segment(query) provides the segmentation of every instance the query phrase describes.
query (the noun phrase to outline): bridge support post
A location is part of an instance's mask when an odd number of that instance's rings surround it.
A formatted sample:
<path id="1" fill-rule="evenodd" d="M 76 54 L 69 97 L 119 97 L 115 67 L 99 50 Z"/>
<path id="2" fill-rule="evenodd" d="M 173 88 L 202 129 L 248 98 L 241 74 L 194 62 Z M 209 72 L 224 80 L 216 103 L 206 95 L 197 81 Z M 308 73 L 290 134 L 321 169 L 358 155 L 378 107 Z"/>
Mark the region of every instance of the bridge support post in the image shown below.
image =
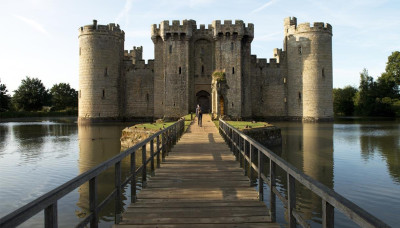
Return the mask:
<path id="1" fill-rule="evenodd" d="M 98 223 L 97 202 L 97 177 L 93 177 L 93 178 L 89 180 L 89 209 L 93 216 L 92 217 L 90 221 L 90 228 L 96 228 L 98 227 Z"/>
<path id="2" fill-rule="evenodd" d="M 263 154 L 259 149 L 258 151 L 258 181 L 259 179 L 258 187 L 259 201 L 263 201 L 264 200 L 263 191 L 263 184 L 264 182 L 262 177 L 262 173 L 264 165 L 264 158 Z"/>
<path id="3" fill-rule="evenodd" d="M 146 145 L 143 145 L 142 148 L 142 187 L 144 188 L 146 186 L 147 176 L 147 172 L 146 159 L 147 161 L 146 156 Z"/>
<path id="4" fill-rule="evenodd" d="M 135 157 L 136 151 L 134 151 L 130 156 L 130 170 L 132 175 L 131 182 L 131 203 L 135 203 L 137 198 L 136 195 L 136 155 Z"/>
<path id="5" fill-rule="evenodd" d="M 57 205 L 57 201 L 47 207 L 45 210 L 45 228 L 57 228 L 58 226 L 58 220 Z"/>
<path id="6" fill-rule="evenodd" d="M 295 228 L 296 226 L 296 220 L 294 216 L 293 212 L 295 209 L 296 202 L 295 187 L 295 180 L 293 176 L 288 173 L 287 176 L 288 185 L 287 189 L 288 193 L 288 205 L 287 209 L 288 211 L 289 227 L 291 228 Z"/>
<path id="7" fill-rule="evenodd" d="M 276 196 L 274 192 L 274 189 L 276 185 L 275 169 L 276 165 L 270 158 L 270 171 L 269 169 L 270 175 L 270 195 L 270 212 L 271 222 L 275 222 L 276 220 Z"/>
<path id="8" fill-rule="evenodd" d="M 324 200 L 322 200 L 322 224 L 323 228 L 333 228 L 334 226 L 334 207 L 330 204 Z"/>
<path id="9" fill-rule="evenodd" d="M 161 154 L 160 147 L 160 136 L 158 135 L 156 139 L 156 142 L 157 146 L 156 144 L 157 150 L 157 168 L 160 168 L 160 152 Z"/>
<path id="10" fill-rule="evenodd" d="M 115 164 L 115 186 L 116 190 L 115 201 L 115 221 L 114 219 L 115 224 L 118 224 L 120 221 L 121 216 L 121 212 L 122 206 L 121 207 L 122 200 L 121 181 L 121 163 L 120 161 Z"/>
<path id="11" fill-rule="evenodd" d="M 150 162 L 151 168 L 151 175 L 153 175 L 155 170 L 154 161 L 154 140 L 152 140 L 154 139 L 150 140 L 150 150 L 151 164 Z"/>

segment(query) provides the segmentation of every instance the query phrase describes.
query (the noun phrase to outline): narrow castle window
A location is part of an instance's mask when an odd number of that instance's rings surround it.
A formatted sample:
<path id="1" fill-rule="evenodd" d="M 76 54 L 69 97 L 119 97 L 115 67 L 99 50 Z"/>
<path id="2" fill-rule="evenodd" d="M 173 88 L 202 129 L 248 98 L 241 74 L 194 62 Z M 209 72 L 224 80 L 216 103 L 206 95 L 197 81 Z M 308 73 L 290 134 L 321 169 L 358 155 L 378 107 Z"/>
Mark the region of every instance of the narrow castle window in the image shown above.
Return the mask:
<path id="1" fill-rule="evenodd" d="M 235 43 L 231 42 L 231 51 L 235 50 L 234 49 L 234 44 Z"/>
<path id="2" fill-rule="evenodd" d="M 179 74 L 181 74 L 181 67 L 179 67 Z"/>
<path id="3" fill-rule="evenodd" d="M 102 99 L 106 98 L 105 97 L 105 89 L 103 89 L 102 92 Z"/>
<path id="4" fill-rule="evenodd" d="M 149 94 L 147 92 L 146 97 L 146 101 L 149 102 Z"/>
<path id="5" fill-rule="evenodd" d="M 302 53 L 302 46 L 299 46 L 298 49 L 298 54 L 301 55 Z"/>
<path id="6" fill-rule="evenodd" d="M 81 47 L 79 47 L 79 57 L 81 54 Z"/>
<path id="7" fill-rule="evenodd" d="M 169 52 L 171 55 L 172 51 L 172 45 L 170 45 L 169 48 Z"/>
<path id="8" fill-rule="evenodd" d="M 286 84 L 286 77 L 283 78 L 283 83 Z"/>
<path id="9" fill-rule="evenodd" d="M 235 70 L 233 66 L 232 69 L 232 74 L 235 74 Z"/>
<path id="10" fill-rule="evenodd" d="M 108 76 L 108 67 L 105 67 L 104 74 L 104 76 Z"/>
<path id="11" fill-rule="evenodd" d="M 324 67 L 323 69 L 322 67 L 322 77 L 325 77 Z"/>
<path id="12" fill-rule="evenodd" d="M 201 72 L 204 73 L 204 65 L 202 65 Z"/>
<path id="13" fill-rule="evenodd" d="M 298 92 L 298 97 L 300 101 L 302 97 L 301 92 Z"/>

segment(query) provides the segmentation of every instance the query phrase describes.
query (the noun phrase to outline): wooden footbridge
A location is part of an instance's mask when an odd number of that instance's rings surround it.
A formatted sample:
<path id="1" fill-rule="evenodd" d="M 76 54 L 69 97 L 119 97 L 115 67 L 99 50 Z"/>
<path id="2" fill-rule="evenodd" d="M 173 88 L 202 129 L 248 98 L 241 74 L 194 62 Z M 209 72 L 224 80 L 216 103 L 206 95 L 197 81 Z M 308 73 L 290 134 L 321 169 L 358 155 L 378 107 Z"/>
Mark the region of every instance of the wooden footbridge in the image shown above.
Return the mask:
<path id="1" fill-rule="evenodd" d="M 146 187 L 138 194 L 137 201 L 129 206 L 123 215 L 120 224 L 113 226 L 118 228 L 129 227 L 177 227 L 280 227 L 277 223 L 272 223 L 266 205 L 258 199 L 258 193 L 254 187 L 250 187 L 249 178 L 243 174 L 243 170 L 238 163 L 208 115 L 204 115 L 202 127 L 192 124 L 174 147 L 161 167 L 155 171 L 155 176 L 149 179 Z"/>
<path id="2" fill-rule="evenodd" d="M 288 227 L 294 227 L 298 224 L 304 227 L 310 227 L 296 208 L 296 185 L 301 184 L 320 197 L 322 208 L 322 227 L 334 227 L 334 211 L 342 213 L 355 223 L 362 227 L 390 227 L 383 222 L 332 190 L 306 175 L 260 144 L 220 119 L 218 131 L 208 115 L 204 115 L 202 128 L 192 123 L 185 134 L 183 119 L 151 136 L 116 156 L 71 180 L 0 219 L 0 227 L 16 227 L 43 210 L 45 227 L 58 227 L 58 200 L 85 183 L 89 182 L 89 197 L 90 213 L 75 227 L 98 227 L 99 213 L 113 198 L 115 203 L 115 228 L 136 227 L 280 227 L 276 222 L 276 197 L 285 205 Z M 98 202 L 98 176 L 110 167 L 115 168 L 115 188 L 102 202 Z M 276 187 L 276 167 L 287 173 L 286 189 L 283 195 Z M 130 194 L 131 203 L 125 210 L 122 205 L 122 189 L 130 183 Z M 121 160 L 130 157 L 130 172 L 123 181 L 121 171 Z M 264 184 L 268 185 L 269 206 L 264 204 Z M 141 174 L 143 189 L 136 193 L 138 174 Z M 136 168 L 136 156 L 142 156 L 142 165 Z M 147 170 L 153 171 L 156 175 L 147 180 Z M 251 187 L 251 183 L 257 183 L 257 187 Z M 155 170 L 155 160 L 158 167 Z"/>

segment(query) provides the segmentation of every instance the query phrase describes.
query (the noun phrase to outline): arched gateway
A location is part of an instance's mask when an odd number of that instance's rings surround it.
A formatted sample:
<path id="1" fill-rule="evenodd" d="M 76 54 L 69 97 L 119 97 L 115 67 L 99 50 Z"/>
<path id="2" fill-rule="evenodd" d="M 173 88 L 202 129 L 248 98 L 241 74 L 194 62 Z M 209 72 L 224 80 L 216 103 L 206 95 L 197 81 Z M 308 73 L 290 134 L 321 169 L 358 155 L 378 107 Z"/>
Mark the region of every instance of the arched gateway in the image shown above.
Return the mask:
<path id="1" fill-rule="evenodd" d="M 211 110 L 210 101 L 211 103 L 210 93 L 209 93 L 206 91 L 202 90 L 196 93 L 196 98 L 197 104 L 199 104 L 201 106 L 204 113 L 209 113 Z"/>

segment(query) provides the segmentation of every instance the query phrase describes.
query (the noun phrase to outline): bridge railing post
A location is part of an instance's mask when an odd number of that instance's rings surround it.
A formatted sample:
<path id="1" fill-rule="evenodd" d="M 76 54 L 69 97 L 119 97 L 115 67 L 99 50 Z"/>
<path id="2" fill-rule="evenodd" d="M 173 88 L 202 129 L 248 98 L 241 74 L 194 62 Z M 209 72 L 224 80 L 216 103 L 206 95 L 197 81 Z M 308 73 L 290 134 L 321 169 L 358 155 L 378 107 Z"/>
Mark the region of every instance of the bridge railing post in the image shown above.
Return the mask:
<path id="1" fill-rule="evenodd" d="M 244 164 L 243 162 L 244 170 L 244 175 L 247 176 L 248 174 L 248 165 L 246 157 L 247 157 L 247 143 L 245 139 L 243 138 L 241 138 L 242 146 L 241 146 L 243 149 L 243 156 L 244 160 L 243 158 Z"/>
<path id="2" fill-rule="evenodd" d="M 44 211 L 45 217 L 45 228 L 57 228 L 58 226 L 58 216 L 57 201 L 54 202 L 54 203 L 45 208 L 45 213 Z"/>
<path id="3" fill-rule="evenodd" d="M 288 173 L 287 176 L 287 187 L 288 203 L 287 207 L 288 213 L 289 227 L 291 228 L 295 228 L 296 226 L 296 219 L 294 215 L 295 207 L 296 203 L 295 186 L 295 180 L 293 176 Z"/>
<path id="4" fill-rule="evenodd" d="M 269 193 L 270 201 L 270 212 L 271 222 L 275 222 L 276 220 L 276 196 L 273 190 L 275 190 L 274 189 L 276 185 L 276 177 L 275 173 L 276 167 L 275 169 L 276 165 L 270 158 L 270 165 L 269 169 L 270 177 L 270 195 Z"/>
<path id="5" fill-rule="evenodd" d="M 150 140 L 150 154 L 151 164 L 150 162 L 151 170 L 151 175 L 153 175 L 155 170 L 154 161 L 154 140 L 152 140 L 154 139 Z"/>
<path id="6" fill-rule="evenodd" d="M 322 224 L 323 228 L 333 228 L 334 226 L 334 207 L 330 204 L 324 200 L 322 200 Z"/>
<path id="7" fill-rule="evenodd" d="M 146 186 L 147 176 L 147 169 L 146 162 L 147 164 L 146 159 L 147 161 L 146 156 L 146 144 L 142 146 L 142 187 L 144 188 Z"/>
<path id="8" fill-rule="evenodd" d="M 262 152 L 260 151 L 262 150 L 257 149 L 258 153 L 258 187 L 259 201 L 263 201 L 264 199 L 263 189 L 263 185 L 264 181 L 263 180 L 262 175 L 264 164 L 264 157 Z"/>
<path id="9" fill-rule="evenodd" d="M 89 180 L 89 208 L 90 212 L 92 215 L 92 217 L 90 221 L 90 228 L 97 228 L 98 226 L 98 222 L 97 224 L 98 219 L 97 206 L 97 197 L 98 199 L 97 190 L 97 176 L 96 176 Z"/>
<path id="10" fill-rule="evenodd" d="M 136 151 L 134 151 L 130 156 L 130 171 L 132 175 L 131 180 L 131 203 L 135 203 L 136 201 L 136 167 L 136 155 L 135 157 Z"/>
<path id="11" fill-rule="evenodd" d="M 254 178 L 253 173 L 253 169 L 252 167 L 254 163 L 254 149 L 253 145 L 249 142 L 249 150 L 250 162 L 249 167 L 250 165 L 249 174 L 249 178 L 251 187 L 255 181 Z"/>
<path id="12" fill-rule="evenodd" d="M 115 186 L 116 190 L 115 199 L 115 221 L 114 219 L 115 224 L 118 224 L 120 222 L 122 205 L 122 200 L 121 179 L 121 163 L 120 161 L 116 163 L 115 164 Z"/>
<path id="13" fill-rule="evenodd" d="M 156 142 L 157 146 L 156 144 L 157 150 L 157 168 L 160 168 L 160 152 L 161 154 L 160 147 L 160 135 L 157 135 Z"/>
<path id="14" fill-rule="evenodd" d="M 166 132 L 163 132 L 162 135 L 162 162 L 165 162 L 166 150 L 167 144 L 166 140 L 167 142 L 166 137 Z"/>
<path id="15" fill-rule="evenodd" d="M 239 134 L 235 133 L 236 137 L 235 141 L 237 154 L 238 156 L 239 166 L 242 167 L 242 162 L 243 162 L 242 160 L 243 156 L 242 158 L 241 147 L 241 141 L 240 137 L 241 138 Z"/>

